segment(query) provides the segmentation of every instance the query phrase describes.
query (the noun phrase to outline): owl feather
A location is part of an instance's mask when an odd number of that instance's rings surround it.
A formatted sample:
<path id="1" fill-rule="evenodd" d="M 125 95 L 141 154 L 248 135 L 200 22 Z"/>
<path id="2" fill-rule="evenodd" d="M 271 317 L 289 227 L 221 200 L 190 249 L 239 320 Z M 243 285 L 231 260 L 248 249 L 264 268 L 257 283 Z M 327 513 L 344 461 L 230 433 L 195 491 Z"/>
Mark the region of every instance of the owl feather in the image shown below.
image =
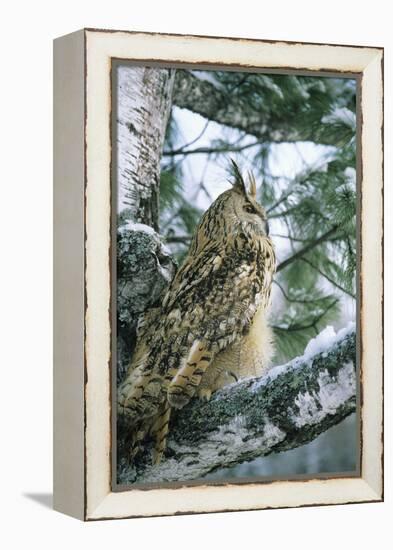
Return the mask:
<path id="1" fill-rule="evenodd" d="M 155 439 L 153 462 L 159 462 L 164 452 L 172 409 L 182 409 L 196 394 L 206 398 L 225 383 L 223 379 L 245 370 L 232 359 L 241 355 L 245 340 L 251 333 L 254 319 L 263 317 L 269 302 L 272 279 L 276 264 L 273 245 L 269 237 L 266 213 L 256 200 L 255 178 L 249 173 L 249 192 L 236 164 L 232 163 L 233 187 L 219 196 L 204 214 L 193 237 L 187 257 L 169 287 L 160 307 L 147 314 L 139 331 L 137 346 L 126 377 L 118 392 L 118 411 L 132 428 L 130 444 L 130 456 L 134 456 L 143 446 L 148 437 Z M 270 346 L 267 338 L 265 348 Z"/>

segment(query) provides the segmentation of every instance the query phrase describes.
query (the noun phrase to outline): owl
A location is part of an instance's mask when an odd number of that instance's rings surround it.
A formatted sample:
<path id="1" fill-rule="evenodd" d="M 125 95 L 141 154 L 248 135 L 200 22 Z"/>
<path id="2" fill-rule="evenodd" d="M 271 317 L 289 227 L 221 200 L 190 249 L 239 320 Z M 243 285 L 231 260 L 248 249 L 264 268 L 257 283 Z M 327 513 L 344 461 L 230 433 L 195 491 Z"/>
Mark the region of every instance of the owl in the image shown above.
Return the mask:
<path id="1" fill-rule="evenodd" d="M 165 450 L 171 411 L 184 407 L 194 396 L 208 400 L 214 391 L 241 378 L 260 375 L 269 367 L 272 350 L 272 333 L 266 321 L 273 275 L 276 267 L 274 247 L 269 235 L 269 228 L 265 210 L 256 200 L 256 184 L 252 174 L 248 174 L 248 189 L 237 165 L 232 161 L 232 188 L 222 193 L 204 214 L 194 234 L 186 259 L 169 286 L 161 305 L 147 313 L 138 327 L 137 346 L 126 377 L 118 389 L 118 412 L 131 428 L 130 456 L 134 457 L 148 439 L 154 439 L 152 462 L 159 463 Z"/>

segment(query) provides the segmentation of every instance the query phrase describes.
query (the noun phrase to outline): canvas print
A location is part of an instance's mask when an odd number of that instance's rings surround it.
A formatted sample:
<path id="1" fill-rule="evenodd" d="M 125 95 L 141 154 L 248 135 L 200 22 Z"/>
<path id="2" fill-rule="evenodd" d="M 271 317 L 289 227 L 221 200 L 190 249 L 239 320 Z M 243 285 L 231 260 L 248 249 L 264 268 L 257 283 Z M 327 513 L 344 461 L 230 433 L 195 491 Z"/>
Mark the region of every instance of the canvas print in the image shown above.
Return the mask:
<path id="1" fill-rule="evenodd" d="M 357 80 L 340 75 L 290 73 L 286 74 L 185 66 L 145 66 L 117 60 L 112 66 L 112 272 L 113 466 L 116 487 L 124 488 L 181 483 L 227 483 L 359 475 L 359 383 L 356 338 L 358 238 L 357 233 Z"/>

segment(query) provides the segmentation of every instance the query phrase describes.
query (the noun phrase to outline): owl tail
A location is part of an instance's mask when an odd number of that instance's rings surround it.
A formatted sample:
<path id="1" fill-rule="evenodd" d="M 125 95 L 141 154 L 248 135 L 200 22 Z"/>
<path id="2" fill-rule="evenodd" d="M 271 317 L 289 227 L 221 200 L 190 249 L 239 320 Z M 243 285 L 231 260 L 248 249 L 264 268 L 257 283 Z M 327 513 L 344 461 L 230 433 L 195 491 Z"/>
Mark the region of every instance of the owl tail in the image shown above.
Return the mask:
<path id="1" fill-rule="evenodd" d="M 202 377 L 213 359 L 213 353 L 208 347 L 207 341 L 199 340 L 195 340 L 189 352 L 187 359 L 181 368 L 173 372 L 170 370 L 167 375 L 171 380 L 169 384 L 167 395 L 169 403 L 176 408 L 181 408 L 188 403 L 195 393 L 201 381 Z"/>
<path id="2" fill-rule="evenodd" d="M 139 372 L 134 371 L 124 381 L 118 389 L 118 413 L 125 417 L 129 425 L 134 425 L 139 424 L 140 420 L 154 417 L 158 412 L 159 408 L 166 395 L 162 391 L 163 381 L 163 377 L 154 373 L 147 369 L 144 371 L 142 366 Z"/>
<path id="3" fill-rule="evenodd" d="M 162 408 L 159 415 L 155 420 L 153 424 L 150 429 L 150 434 L 155 440 L 155 444 L 152 457 L 152 461 L 155 466 L 160 463 L 162 457 L 166 447 L 167 435 L 168 434 L 171 409 L 170 405 L 166 402 Z"/>

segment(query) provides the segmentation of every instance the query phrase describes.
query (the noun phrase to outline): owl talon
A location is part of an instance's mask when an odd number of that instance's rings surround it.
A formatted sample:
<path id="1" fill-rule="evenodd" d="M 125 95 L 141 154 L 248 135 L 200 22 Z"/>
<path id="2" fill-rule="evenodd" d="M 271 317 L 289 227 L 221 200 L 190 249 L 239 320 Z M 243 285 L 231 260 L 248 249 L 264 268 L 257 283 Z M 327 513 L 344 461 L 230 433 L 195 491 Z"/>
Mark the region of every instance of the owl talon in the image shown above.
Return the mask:
<path id="1" fill-rule="evenodd" d="M 172 390 L 172 388 L 169 388 L 168 393 L 168 401 L 171 406 L 177 409 L 180 409 L 184 407 L 190 400 L 190 396 L 182 392 Z"/>
<path id="2" fill-rule="evenodd" d="M 161 462 L 163 454 L 163 452 L 159 452 L 155 450 L 153 450 L 152 455 L 152 465 L 154 466 L 158 466 Z"/>
<path id="3" fill-rule="evenodd" d="M 198 391 L 198 395 L 199 399 L 206 402 L 210 400 L 212 393 L 211 389 L 207 388 L 203 388 Z"/>

